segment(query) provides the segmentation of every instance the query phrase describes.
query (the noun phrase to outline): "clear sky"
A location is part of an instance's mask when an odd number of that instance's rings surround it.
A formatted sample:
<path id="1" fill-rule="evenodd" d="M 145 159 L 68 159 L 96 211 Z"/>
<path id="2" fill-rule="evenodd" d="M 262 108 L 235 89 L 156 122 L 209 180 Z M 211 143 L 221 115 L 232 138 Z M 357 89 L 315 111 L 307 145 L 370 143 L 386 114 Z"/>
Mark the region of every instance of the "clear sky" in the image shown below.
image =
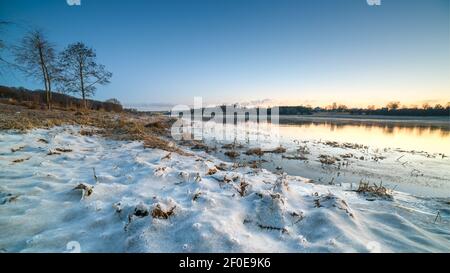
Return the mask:
<path id="1" fill-rule="evenodd" d="M 407 104 L 419 104 L 427 100 L 433 103 L 450 101 L 450 65 L 449 0 L 381 0 L 381 6 L 369 6 L 365 0 L 295 0 L 291 1 L 241 0 L 166 0 L 162 1 L 136 0 L 81 0 L 81 6 L 69 6 L 65 0 L 0 0 L 0 19 L 16 23 L 0 34 L 7 42 L 14 43 L 31 27 L 41 27 L 60 50 L 70 42 L 82 41 L 96 49 L 99 60 L 114 74 L 110 85 L 98 88 L 96 99 L 105 99 L 114 97 L 127 104 L 140 103 L 193 104 L 193 96 L 202 96 L 206 103 L 229 103 L 241 101 L 265 100 L 272 104 L 299 104 L 326 105 L 335 102 L 358 106 L 384 103 L 397 99 Z M 31 81 L 17 72 L 0 76 L 0 84 L 41 89 L 41 83 Z"/>

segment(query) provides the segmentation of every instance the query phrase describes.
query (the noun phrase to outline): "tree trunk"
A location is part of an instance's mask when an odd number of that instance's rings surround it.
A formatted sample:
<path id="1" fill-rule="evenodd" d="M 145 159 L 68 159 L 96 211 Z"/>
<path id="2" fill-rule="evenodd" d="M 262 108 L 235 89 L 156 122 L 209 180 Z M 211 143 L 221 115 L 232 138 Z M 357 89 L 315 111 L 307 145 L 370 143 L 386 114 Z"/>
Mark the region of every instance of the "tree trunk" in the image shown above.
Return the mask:
<path id="1" fill-rule="evenodd" d="M 45 88 L 46 100 L 47 106 L 49 109 L 49 99 L 48 88 L 48 84 L 46 75 L 44 66 L 43 65 L 42 63 L 41 66 L 41 67 L 43 75 Z"/>
<path id="2" fill-rule="evenodd" d="M 83 63 L 81 61 L 79 64 L 80 80 L 82 96 L 84 107 L 86 110 L 87 108 L 86 95 L 84 83 L 83 67 Z"/>
<path id="3" fill-rule="evenodd" d="M 48 85 L 48 90 L 49 102 L 49 106 L 48 107 L 50 111 L 52 108 L 52 93 L 51 82 L 49 74 L 48 76 L 48 71 L 47 73 Z"/>
<path id="4" fill-rule="evenodd" d="M 84 90 L 82 90 L 82 95 L 83 105 L 84 109 L 87 109 L 87 105 L 86 101 L 85 94 Z"/>
<path id="5" fill-rule="evenodd" d="M 39 55 L 41 67 L 44 79 L 45 91 L 46 93 L 47 107 L 50 111 L 51 107 L 51 99 L 49 89 L 49 85 L 50 81 L 49 80 L 48 73 L 43 56 L 42 49 L 43 48 L 39 47 Z"/>

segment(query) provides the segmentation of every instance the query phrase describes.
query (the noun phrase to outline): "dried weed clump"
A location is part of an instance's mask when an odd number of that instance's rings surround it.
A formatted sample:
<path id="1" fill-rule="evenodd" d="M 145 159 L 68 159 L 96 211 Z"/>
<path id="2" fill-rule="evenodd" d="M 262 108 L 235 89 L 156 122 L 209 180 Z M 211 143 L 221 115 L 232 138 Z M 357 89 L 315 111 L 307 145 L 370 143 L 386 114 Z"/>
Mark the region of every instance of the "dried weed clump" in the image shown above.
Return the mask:
<path id="1" fill-rule="evenodd" d="M 174 215 L 174 211 L 176 207 L 177 206 L 174 206 L 167 210 L 162 209 L 161 205 L 160 204 L 156 204 L 152 211 L 152 216 L 153 218 L 166 219 Z"/>
<path id="2" fill-rule="evenodd" d="M 276 148 L 271 150 L 263 151 L 266 153 L 270 153 L 281 154 L 286 152 L 286 148 L 285 148 L 281 146 L 280 146 Z"/>
<path id="3" fill-rule="evenodd" d="M 237 189 L 237 190 L 241 197 L 242 197 L 246 196 L 247 192 L 247 187 L 248 189 L 249 184 L 243 180 L 240 183 L 238 188 Z"/>
<path id="4" fill-rule="evenodd" d="M 371 185 L 370 186 L 369 182 L 360 181 L 360 183 L 357 190 L 355 191 L 358 193 L 367 195 L 372 197 L 376 197 L 390 200 L 393 198 L 392 191 L 383 186 L 381 182 L 380 185 L 375 184 Z"/>
<path id="5" fill-rule="evenodd" d="M 12 163 L 21 163 L 30 159 L 31 159 L 31 156 L 29 157 L 18 159 L 13 160 Z"/>
<path id="6" fill-rule="evenodd" d="M 338 161 L 340 161 L 340 159 L 336 157 L 327 155 L 320 155 L 319 158 L 319 162 L 324 165 L 330 165 L 334 164 Z"/>
<path id="7" fill-rule="evenodd" d="M 224 153 L 227 156 L 232 159 L 234 159 L 240 156 L 240 153 L 236 151 L 232 150 L 230 151 L 228 151 Z"/>
<path id="8" fill-rule="evenodd" d="M 254 155 L 255 155 L 260 157 L 264 155 L 264 151 L 260 148 L 252 148 L 248 150 L 244 153 L 249 156 Z"/>

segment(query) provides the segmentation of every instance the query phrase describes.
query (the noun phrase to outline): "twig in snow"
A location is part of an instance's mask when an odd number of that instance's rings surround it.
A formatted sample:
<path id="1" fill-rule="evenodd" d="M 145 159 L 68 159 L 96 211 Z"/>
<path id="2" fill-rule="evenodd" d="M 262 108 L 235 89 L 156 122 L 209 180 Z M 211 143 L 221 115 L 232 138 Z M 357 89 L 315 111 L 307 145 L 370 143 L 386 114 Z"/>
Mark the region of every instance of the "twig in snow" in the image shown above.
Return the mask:
<path id="1" fill-rule="evenodd" d="M 30 157 L 19 159 L 13 160 L 12 163 L 20 163 L 28 160 L 32 157 L 30 155 Z"/>
<path id="2" fill-rule="evenodd" d="M 438 211 L 436 217 L 434 221 L 435 224 L 436 222 L 438 219 L 438 218 L 442 220 L 442 218 L 440 214 L 440 211 Z"/>
<path id="3" fill-rule="evenodd" d="M 14 153 L 23 149 L 24 147 L 25 149 L 25 146 L 21 146 L 16 148 L 11 148 L 11 152 Z"/>
<path id="4" fill-rule="evenodd" d="M 171 158 L 171 154 L 173 153 L 169 153 L 163 157 L 162 158 L 161 160 L 170 159 Z"/>
<path id="5" fill-rule="evenodd" d="M 93 167 L 93 174 L 95 182 L 98 183 L 98 177 L 96 175 L 95 167 Z"/>

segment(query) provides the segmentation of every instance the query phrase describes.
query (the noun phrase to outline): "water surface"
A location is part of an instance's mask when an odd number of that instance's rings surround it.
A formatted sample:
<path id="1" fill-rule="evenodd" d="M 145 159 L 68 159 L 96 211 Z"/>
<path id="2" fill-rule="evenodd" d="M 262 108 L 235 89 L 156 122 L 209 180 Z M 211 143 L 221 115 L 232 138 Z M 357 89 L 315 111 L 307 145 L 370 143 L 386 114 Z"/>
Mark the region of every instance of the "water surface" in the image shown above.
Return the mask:
<path id="1" fill-rule="evenodd" d="M 304 118 L 280 117 L 280 124 L 272 124 L 267 127 L 262 126 L 248 130 L 245 124 L 229 125 L 216 124 L 214 134 L 205 134 L 208 144 L 220 148 L 215 154 L 222 159 L 227 160 L 246 162 L 261 160 L 262 167 L 275 172 L 285 172 L 290 175 L 296 175 L 309 178 L 319 183 L 340 184 L 352 184 L 357 186 L 361 180 L 383 184 L 401 191 L 421 196 L 450 197 L 450 131 L 445 119 L 441 120 L 433 119 L 368 119 L 344 119 Z M 244 154 L 249 147 L 261 147 L 266 150 L 280 145 L 286 148 L 286 152 L 282 154 L 267 153 L 261 158 L 257 158 Z M 233 142 L 230 132 L 235 134 L 234 142 L 241 144 L 239 149 L 240 157 L 233 159 L 227 158 L 222 144 L 228 144 Z M 323 155 L 338 158 L 335 164 L 322 164 L 320 159 Z M 357 148 L 342 147 L 344 143 L 358 144 Z M 226 131 L 228 139 L 221 139 L 222 131 Z M 258 141 L 248 139 L 256 134 Z M 304 155 L 302 151 L 308 151 Z"/>

